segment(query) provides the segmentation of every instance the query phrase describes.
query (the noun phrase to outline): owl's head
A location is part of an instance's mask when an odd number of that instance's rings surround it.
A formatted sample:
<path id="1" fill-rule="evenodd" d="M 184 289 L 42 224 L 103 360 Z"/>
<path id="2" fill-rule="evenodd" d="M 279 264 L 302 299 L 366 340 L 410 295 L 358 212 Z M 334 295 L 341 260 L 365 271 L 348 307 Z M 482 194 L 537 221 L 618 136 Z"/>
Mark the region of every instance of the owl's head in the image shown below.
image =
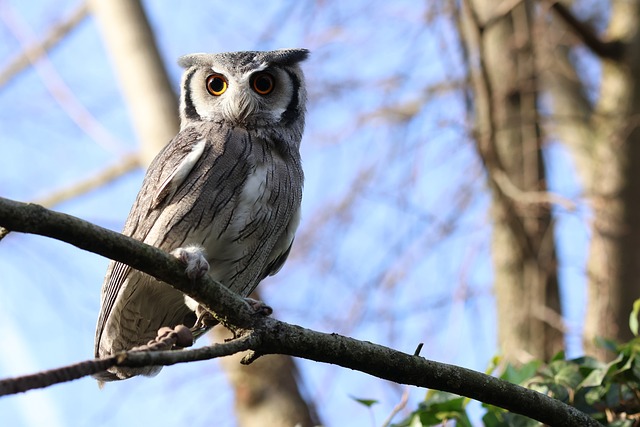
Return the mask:
<path id="1" fill-rule="evenodd" d="M 181 57 L 178 62 L 185 70 L 183 77 L 180 112 L 182 129 L 194 122 L 208 121 L 217 122 L 225 122 L 234 126 L 253 128 L 276 126 L 303 126 L 306 98 L 304 76 L 299 63 L 307 58 L 309 51 L 305 49 L 283 49 L 279 50 L 259 52 L 255 51 L 233 52 L 214 54 L 197 53 Z"/>

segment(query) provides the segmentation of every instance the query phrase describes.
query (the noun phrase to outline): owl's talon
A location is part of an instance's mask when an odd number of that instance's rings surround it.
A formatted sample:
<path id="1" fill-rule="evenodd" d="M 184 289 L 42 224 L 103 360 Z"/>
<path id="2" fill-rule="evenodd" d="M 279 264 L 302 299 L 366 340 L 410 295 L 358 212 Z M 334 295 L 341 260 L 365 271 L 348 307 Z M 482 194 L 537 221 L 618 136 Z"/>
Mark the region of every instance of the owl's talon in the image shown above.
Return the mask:
<path id="1" fill-rule="evenodd" d="M 195 311 L 197 318 L 194 324 L 190 329 L 193 334 L 204 329 L 208 329 L 218 324 L 217 320 L 210 312 L 200 305 L 198 305 Z"/>
<path id="2" fill-rule="evenodd" d="M 265 316 L 269 316 L 273 313 L 273 309 L 267 305 L 263 302 L 249 297 L 245 297 L 244 300 L 256 314 L 260 314 Z"/>
<path id="3" fill-rule="evenodd" d="M 209 270 L 209 264 L 206 259 L 204 250 L 202 247 L 196 245 L 192 245 L 184 247 L 177 248 L 170 253 L 186 265 L 185 274 L 192 280 L 197 280 L 204 276 Z"/>

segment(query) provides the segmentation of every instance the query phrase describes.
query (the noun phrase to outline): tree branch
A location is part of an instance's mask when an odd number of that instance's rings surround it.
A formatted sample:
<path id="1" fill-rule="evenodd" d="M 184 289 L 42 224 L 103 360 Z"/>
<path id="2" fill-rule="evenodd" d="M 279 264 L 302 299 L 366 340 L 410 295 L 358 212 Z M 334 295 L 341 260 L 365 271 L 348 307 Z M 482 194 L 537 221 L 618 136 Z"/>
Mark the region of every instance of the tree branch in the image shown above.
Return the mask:
<path id="1" fill-rule="evenodd" d="M 78 247 L 127 264 L 170 284 L 193 298 L 215 314 L 217 319 L 230 328 L 245 330 L 248 347 L 258 356 L 268 354 L 284 354 L 337 365 L 356 370 L 390 381 L 451 392 L 503 408 L 553 426 L 583 427 L 601 425 L 587 415 L 557 400 L 534 391 L 469 369 L 432 361 L 375 344 L 338 335 L 318 332 L 282 322 L 272 318 L 255 315 L 242 299 L 207 275 L 195 282 L 189 280 L 184 273 L 184 266 L 175 258 L 161 250 L 71 216 L 48 210 L 40 206 L 0 198 L 0 225 L 10 230 L 41 235 L 58 239 Z M 173 352 L 183 363 L 198 353 L 200 361 L 204 356 L 196 350 Z M 165 364 L 164 354 L 138 356 L 150 358 L 146 363 Z"/>
<path id="2" fill-rule="evenodd" d="M 34 60 L 43 55 L 57 45 L 69 33 L 84 20 L 88 13 L 88 7 L 84 0 L 68 17 L 50 29 L 46 36 L 34 45 L 28 47 L 14 58 L 0 72 L 0 87 L 4 86 L 21 71 L 29 66 Z"/>
<path id="3" fill-rule="evenodd" d="M 114 164 L 110 165 L 91 176 L 67 187 L 52 192 L 43 197 L 33 200 L 34 203 L 47 207 L 51 207 L 90 192 L 109 183 L 137 168 L 140 167 L 140 156 L 137 154 L 128 154 L 118 159 Z"/>
<path id="4" fill-rule="evenodd" d="M 624 43 L 619 40 L 607 41 L 601 40 L 590 26 L 580 20 L 573 14 L 571 10 L 559 1 L 555 0 L 553 1 L 547 0 L 547 3 L 551 3 L 550 6 L 556 13 L 568 26 L 581 41 L 595 54 L 601 58 L 619 61 L 622 57 L 624 53 Z"/>
<path id="5" fill-rule="evenodd" d="M 115 366 L 140 367 L 157 365 L 168 366 L 173 364 L 212 359 L 235 354 L 249 349 L 256 346 L 256 335 L 249 334 L 229 342 L 220 343 L 200 348 L 181 351 L 169 350 L 161 351 L 133 350 L 121 353 L 107 358 L 90 360 L 58 368 L 40 372 L 35 374 L 0 380 L 0 396 L 19 393 L 77 379 L 104 371 Z"/>

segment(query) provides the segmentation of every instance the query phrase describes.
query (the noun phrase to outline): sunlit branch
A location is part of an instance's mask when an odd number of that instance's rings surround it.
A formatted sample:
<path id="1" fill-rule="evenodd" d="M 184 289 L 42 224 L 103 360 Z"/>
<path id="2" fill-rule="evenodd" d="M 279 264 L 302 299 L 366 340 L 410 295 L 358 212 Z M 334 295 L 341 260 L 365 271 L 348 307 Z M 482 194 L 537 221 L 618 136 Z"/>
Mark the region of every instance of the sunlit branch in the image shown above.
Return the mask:
<path id="1" fill-rule="evenodd" d="M 167 283 L 187 294 L 213 313 L 216 318 L 227 327 L 234 328 L 239 336 L 254 336 L 250 349 L 254 352 L 246 361 L 268 354 L 284 354 L 337 365 L 401 384 L 406 384 L 446 391 L 488 403 L 551 425 L 576 426 L 599 426 L 596 421 L 576 409 L 545 395 L 469 369 L 432 361 L 375 344 L 335 334 L 322 333 L 285 323 L 269 317 L 257 316 L 240 297 L 206 275 L 198 281 L 190 281 L 184 273 L 184 267 L 177 259 L 158 249 L 66 214 L 58 213 L 33 204 L 27 204 L 0 198 L 0 225 L 10 230 L 47 236 L 72 244 L 80 248 L 126 263 Z M 151 363 L 158 364 L 156 359 Z"/>
<path id="2" fill-rule="evenodd" d="M 158 365 L 168 366 L 174 364 L 206 360 L 227 356 L 250 349 L 254 345 L 255 336 L 250 334 L 232 341 L 210 345 L 205 347 L 178 351 L 172 350 L 159 351 L 135 350 L 121 353 L 107 358 L 90 360 L 25 376 L 4 379 L 0 380 L 0 396 L 19 393 L 77 379 L 104 371 L 114 366 L 129 367 L 140 367 Z"/>
<path id="3" fill-rule="evenodd" d="M 118 159 L 116 163 L 105 168 L 89 178 L 80 181 L 70 186 L 50 193 L 33 201 L 33 203 L 41 205 L 45 207 L 51 207 L 87 193 L 104 185 L 124 175 L 140 166 L 140 160 L 138 154 L 131 154 Z"/>

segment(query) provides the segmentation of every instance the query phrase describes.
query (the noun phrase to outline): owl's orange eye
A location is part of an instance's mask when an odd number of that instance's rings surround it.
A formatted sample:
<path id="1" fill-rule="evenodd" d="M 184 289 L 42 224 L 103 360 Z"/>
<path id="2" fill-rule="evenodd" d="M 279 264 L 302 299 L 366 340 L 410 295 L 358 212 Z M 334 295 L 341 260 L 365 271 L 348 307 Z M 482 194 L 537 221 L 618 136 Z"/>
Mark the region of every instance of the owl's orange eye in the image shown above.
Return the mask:
<path id="1" fill-rule="evenodd" d="M 220 74 L 213 74 L 208 76 L 206 80 L 206 86 L 208 91 L 211 95 L 218 96 L 222 95 L 227 89 L 228 85 L 226 78 Z"/>
<path id="2" fill-rule="evenodd" d="M 254 74 L 251 80 L 251 85 L 255 92 L 261 95 L 266 95 L 272 92 L 275 87 L 275 81 L 272 75 L 265 72 Z"/>

